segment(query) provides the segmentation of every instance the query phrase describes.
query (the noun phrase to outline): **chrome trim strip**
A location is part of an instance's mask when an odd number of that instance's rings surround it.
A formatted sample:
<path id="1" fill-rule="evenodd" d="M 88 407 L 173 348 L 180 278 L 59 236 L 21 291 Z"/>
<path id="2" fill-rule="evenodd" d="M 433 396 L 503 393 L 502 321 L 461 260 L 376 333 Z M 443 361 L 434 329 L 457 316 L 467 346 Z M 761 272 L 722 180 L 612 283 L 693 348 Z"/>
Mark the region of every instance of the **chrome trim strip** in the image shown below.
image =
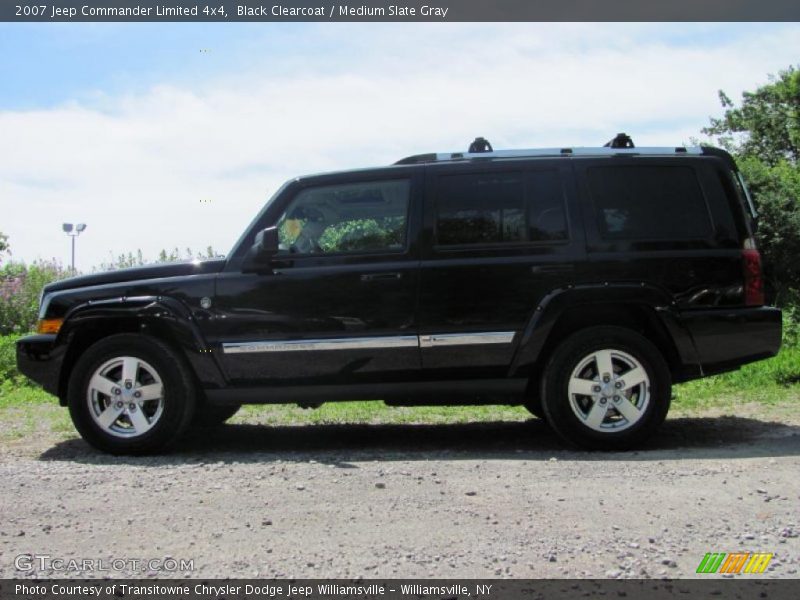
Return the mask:
<path id="1" fill-rule="evenodd" d="M 481 332 L 462 334 L 436 334 L 420 336 L 400 336 L 316 339 L 302 340 L 240 342 L 222 343 L 223 354 L 275 352 L 369 349 L 379 349 L 405 347 L 417 347 L 426 348 L 450 346 L 486 344 L 505 344 L 513 342 L 514 332 Z"/>
<path id="2" fill-rule="evenodd" d="M 549 157 L 582 156 L 647 155 L 649 156 L 702 155 L 703 151 L 700 146 L 680 147 L 672 146 L 662 147 L 612 148 L 604 147 L 569 147 L 497 150 L 490 152 L 473 153 L 460 151 L 450 152 L 436 152 L 436 161 L 444 161 L 448 162 L 456 160 L 502 158 Z"/>
<path id="3" fill-rule="evenodd" d="M 300 340 L 222 343 L 223 354 L 273 352 L 310 351 L 328 350 L 375 349 L 405 347 L 417 347 L 419 343 L 417 336 L 393 336 L 389 337 L 341 338 Z"/>
<path id="4" fill-rule="evenodd" d="M 426 348 L 463 345 L 490 344 L 504 344 L 511 343 L 514 336 L 514 331 L 508 332 L 481 332 L 461 334 L 433 334 L 420 336 L 419 341 L 421 348 Z"/>

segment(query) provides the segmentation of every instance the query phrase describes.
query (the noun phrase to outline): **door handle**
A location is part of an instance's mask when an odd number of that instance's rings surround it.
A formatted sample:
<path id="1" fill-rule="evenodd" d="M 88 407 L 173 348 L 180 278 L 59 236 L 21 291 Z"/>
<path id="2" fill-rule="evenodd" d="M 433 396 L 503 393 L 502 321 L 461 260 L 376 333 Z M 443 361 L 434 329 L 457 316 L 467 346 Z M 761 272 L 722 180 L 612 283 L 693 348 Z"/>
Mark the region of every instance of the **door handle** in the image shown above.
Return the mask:
<path id="1" fill-rule="evenodd" d="M 398 272 L 389 272 L 387 273 L 378 273 L 362 274 L 360 278 L 362 282 L 379 281 L 391 281 L 398 280 L 402 278 L 402 273 Z"/>
<path id="2" fill-rule="evenodd" d="M 565 273 L 574 271 L 573 265 L 569 264 L 550 264 L 548 265 L 536 265 L 531 267 L 531 272 L 534 274 Z"/>

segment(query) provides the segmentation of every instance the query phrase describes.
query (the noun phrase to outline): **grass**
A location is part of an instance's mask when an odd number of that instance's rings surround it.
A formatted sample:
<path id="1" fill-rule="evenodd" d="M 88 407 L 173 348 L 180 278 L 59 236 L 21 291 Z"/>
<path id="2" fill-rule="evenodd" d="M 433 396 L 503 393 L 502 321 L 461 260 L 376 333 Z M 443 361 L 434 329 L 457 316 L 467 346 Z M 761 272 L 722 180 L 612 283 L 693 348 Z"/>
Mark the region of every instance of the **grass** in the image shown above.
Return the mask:
<path id="1" fill-rule="evenodd" d="M 739 370 L 674 386 L 674 406 L 689 410 L 702 410 L 708 408 L 728 407 L 744 400 L 768 405 L 789 401 L 797 401 L 800 394 L 800 346 L 794 345 L 785 347 L 777 356 L 770 359 L 746 365 Z"/>
<path id="2" fill-rule="evenodd" d="M 777 357 L 745 366 L 741 370 L 674 386 L 673 414 L 692 415 L 712 410 L 735 410 L 736 405 L 756 403 L 767 406 L 783 405 L 800 414 L 800 346 L 786 346 Z M 288 425 L 354 423 L 392 424 L 413 423 L 460 423 L 486 421 L 516 421 L 531 418 L 525 408 L 517 406 L 421 407 L 387 407 L 380 401 L 328 403 L 316 410 L 306 410 L 293 405 L 262 405 L 245 406 L 231 421 L 274 425 Z M 10 442 L 37 435 L 55 436 L 62 439 L 76 435 L 66 410 L 58 406 L 57 400 L 40 389 L 26 385 L 22 379 L 11 378 L 0 383 L 0 442 Z"/>
<path id="3" fill-rule="evenodd" d="M 309 410 L 290 405 L 245 406 L 231 422 L 245 422 L 271 425 L 363 423 L 384 424 L 422 423 L 430 424 L 461 423 L 484 421 L 515 421 L 530 418 L 530 413 L 522 407 L 497 405 L 485 406 L 452 406 L 388 407 L 381 401 L 341 402 L 324 404 L 318 409 Z"/>
<path id="4" fill-rule="evenodd" d="M 60 438 L 72 437 L 74 430 L 66 410 L 60 407 L 56 399 L 39 388 L 32 387 L 7 380 L 0 384 L 0 442 L 6 443 L 41 435 L 50 436 L 55 435 Z"/>

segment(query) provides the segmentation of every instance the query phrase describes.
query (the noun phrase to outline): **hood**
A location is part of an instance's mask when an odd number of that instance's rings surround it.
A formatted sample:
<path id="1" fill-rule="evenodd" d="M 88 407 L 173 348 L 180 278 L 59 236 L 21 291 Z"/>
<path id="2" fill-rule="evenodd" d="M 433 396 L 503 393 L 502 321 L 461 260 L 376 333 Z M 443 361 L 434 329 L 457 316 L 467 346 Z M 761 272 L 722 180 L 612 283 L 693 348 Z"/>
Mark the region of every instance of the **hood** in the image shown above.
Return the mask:
<path id="1" fill-rule="evenodd" d="M 44 289 L 45 293 L 61 290 L 72 289 L 121 282 L 206 274 L 220 272 L 226 263 L 226 258 L 203 261 L 181 262 L 155 264 L 138 267 L 96 273 L 69 278 L 48 284 Z"/>

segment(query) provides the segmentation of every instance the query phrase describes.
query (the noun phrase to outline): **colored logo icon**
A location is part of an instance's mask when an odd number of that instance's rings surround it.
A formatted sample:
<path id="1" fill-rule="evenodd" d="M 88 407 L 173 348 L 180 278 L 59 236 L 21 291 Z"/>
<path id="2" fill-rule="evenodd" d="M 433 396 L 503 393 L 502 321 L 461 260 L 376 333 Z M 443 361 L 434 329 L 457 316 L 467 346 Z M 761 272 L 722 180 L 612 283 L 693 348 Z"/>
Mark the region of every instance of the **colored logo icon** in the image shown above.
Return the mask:
<path id="1" fill-rule="evenodd" d="M 741 573 L 750 574 L 759 574 L 764 572 L 767 568 L 773 556 L 773 553 L 753 553 L 746 552 L 742 553 L 707 553 L 701 561 L 695 573 L 710 574 L 716 573 L 725 574 L 737 574 Z"/>

